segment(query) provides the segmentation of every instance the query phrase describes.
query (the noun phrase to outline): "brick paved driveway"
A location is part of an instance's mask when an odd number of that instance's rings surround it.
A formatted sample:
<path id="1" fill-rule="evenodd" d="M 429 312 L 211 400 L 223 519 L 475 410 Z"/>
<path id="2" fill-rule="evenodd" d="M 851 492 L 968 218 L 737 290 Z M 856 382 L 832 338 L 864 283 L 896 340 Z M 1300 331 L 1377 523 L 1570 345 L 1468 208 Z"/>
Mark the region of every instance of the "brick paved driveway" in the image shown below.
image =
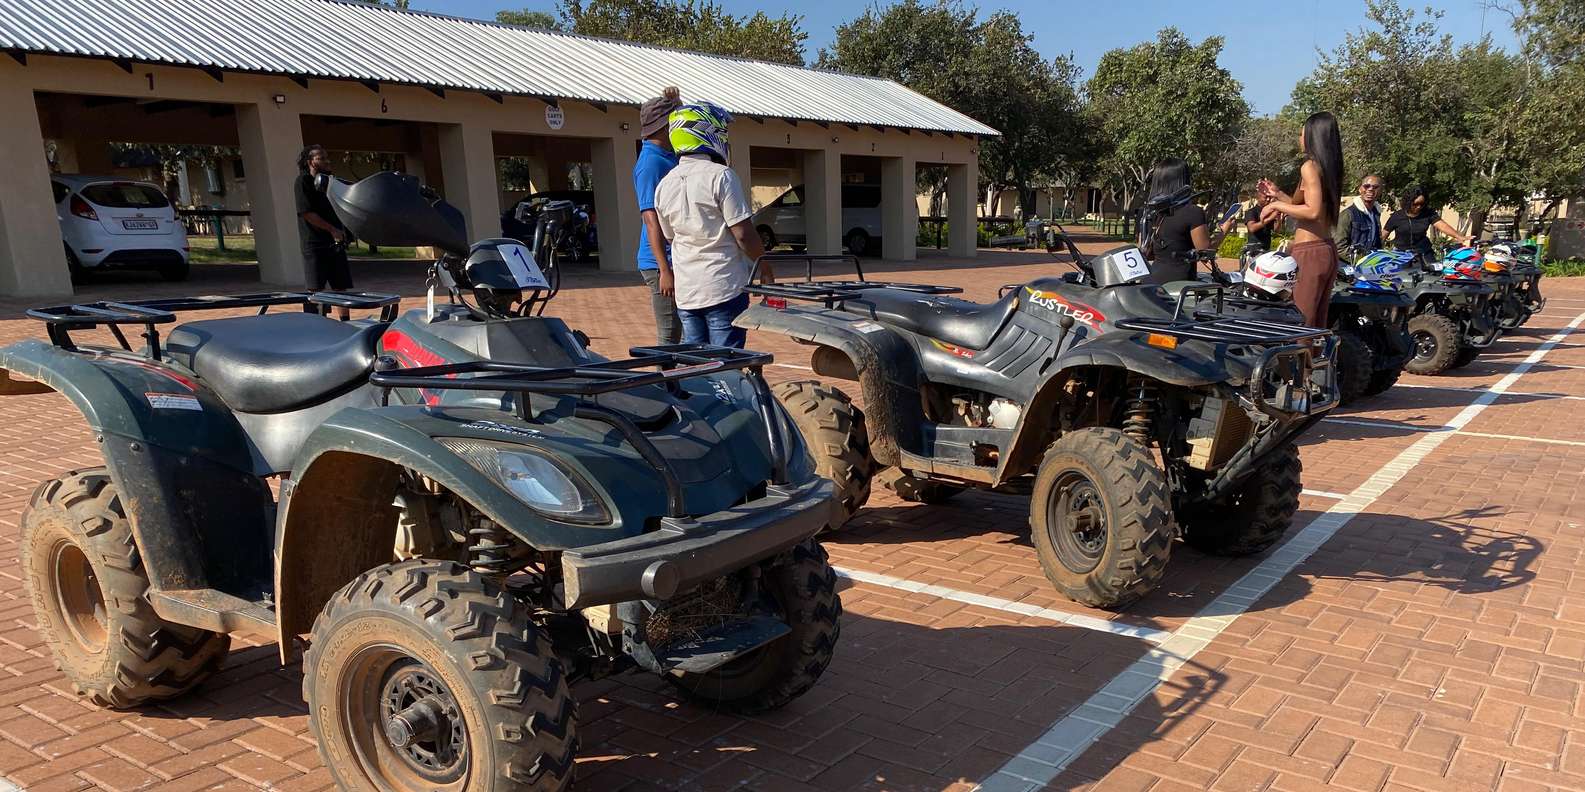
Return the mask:
<path id="1" fill-rule="evenodd" d="M 1303 446 L 1306 493 L 1295 542 L 1264 559 L 1220 560 L 1178 546 L 1164 586 L 1120 617 L 1075 606 L 1051 593 L 1031 554 L 1023 500 L 972 492 L 945 506 L 914 506 L 878 493 L 848 529 L 825 540 L 834 562 L 848 573 L 842 641 L 831 669 L 814 690 L 781 712 L 746 721 L 680 703 L 657 681 L 636 675 L 577 686 L 584 742 L 576 789 L 963 790 L 985 779 L 991 789 L 1343 789 L 1502 790 L 1585 789 L 1585 706 L 1579 697 L 1585 654 L 1585 579 L 1574 574 L 1585 548 L 1585 332 L 1554 338 L 1585 311 L 1585 281 L 1548 281 L 1549 309 L 1463 370 L 1439 379 L 1405 377 L 1404 386 L 1320 425 Z M 0 399 L 0 403 L 0 775 L 26 789 L 318 789 L 331 784 L 308 735 L 298 667 L 279 668 L 272 646 L 238 644 L 223 672 L 186 699 L 134 712 L 103 711 L 75 701 L 39 643 L 15 564 L 18 512 L 38 480 L 99 461 L 86 431 L 65 400 L 54 395 Z M 636 278 L 593 274 L 575 278 L 556 307 L 609 355 L 650 338 L 647 304 Z M 1054 267 L 1044 255 L 995 253 L 971 265 L 931 256 L 909 267 L 880 265 L 889 278 L 961 285 L 975 298 Z M 359 284 L 421 298 L 418 266 L 359 264 Z M 191 292 L 250 290 L 246 269 L 199 267 Z M 778 353 L 777 379 L 806 376 L 807 353 L 775 337 L 750 342 Z M 41 333 L 14 302 L 0 303 L 0 343 Z M 147 281 L 94 287 L 96 297 L 171 294 L 171 287 Z"/>

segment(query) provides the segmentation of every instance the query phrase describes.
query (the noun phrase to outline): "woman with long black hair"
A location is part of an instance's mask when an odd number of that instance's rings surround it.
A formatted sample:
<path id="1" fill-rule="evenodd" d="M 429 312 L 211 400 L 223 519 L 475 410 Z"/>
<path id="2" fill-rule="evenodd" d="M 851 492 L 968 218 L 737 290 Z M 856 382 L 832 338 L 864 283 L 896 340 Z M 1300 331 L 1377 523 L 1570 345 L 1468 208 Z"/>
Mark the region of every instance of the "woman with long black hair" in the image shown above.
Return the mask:
<path id="1" fill-rule="evenodd" d="M 1295 220 L 1295 234 L 1288 252 L 1298 263 L 1298 279 L 1295 287 L 1294 302 L 1304 316 L 1308 326 L 1327 328 L 1327 308 L 1339 261 L 1332 233 L 1339 215 L 1343 173 L 1343 157 L 1337 121 L 1331 113 L 1323 111 L 1310 115 L 1301 130 L 1300 147 L 1305 156 L 1300 172 L 1300 185 L 1292 195 L 1282 192 L 1270 180 L 1262 179 L 1256 189 L 1273 200 L 1261 211 L 1261 222 L 1268 222 L 1280 214 Z"/>
<path id="2" fill-rule="evenodd" d="M 1207 216 L 1201 207 L 1190 203 L 1175 208 L 1158 219 L 1152 244 L 1151 281 L 1159 284 L 1195 279 L 1194 261 L 1185 259 L 1185 254 L 1210 247 L 1210 241 Z M 1158 162 L 1152 170 L 1147 199 L 1173 195 L 1192 183 L 1192 171 L 1184 159 L 1168 158 Z"/>
<path id="3" fill-rule="evenodd" d="M 1397 250 L 1416 252 L 1425 263 L 1435 259 L 1430 233 L 1435 230 L 1465 245 L 1469 244 L 1470 236 L 1459 233 L 1457 229 L 1440 219 L 1440 211 L 1429 207 L 1427 194 L 1420 185 L 1411 185 L 1401 197 L 1399 210 L 1391 214 L 1386 222 L 1384 231 L 1391 236 Z"/>

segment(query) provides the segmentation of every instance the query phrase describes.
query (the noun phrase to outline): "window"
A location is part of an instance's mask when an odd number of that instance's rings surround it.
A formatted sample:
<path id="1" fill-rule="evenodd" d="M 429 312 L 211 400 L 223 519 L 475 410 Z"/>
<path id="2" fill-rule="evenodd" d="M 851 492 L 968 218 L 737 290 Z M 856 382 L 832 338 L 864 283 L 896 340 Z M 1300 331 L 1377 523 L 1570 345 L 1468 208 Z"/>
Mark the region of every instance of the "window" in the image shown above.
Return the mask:
<path id="1" fill-rule="evenodd" d="M 864 185 L 848 185 L 843 187 L 842 194 L 842 204 L 844 208 L 875 208 L 881 205 L 881 192 L 878 186 Z"/>
<path id="2" fill-rule="evenodd" d="M 794 207 L 801 206 L 802 202 L 802 192 L 801 188 L 794 188 L 782 194 L 775 202 L 775 206 L 786 207 Z"/>
<path id="3" fill-rule="evenodd" d="M 232 161 L 232 174 L 234 179 L 239 180 L 245 179 L 245 173 L 243 160 L 240 157 Z"/>
<path id="4" fill-rule="evenodd" d="M 88 186 L 81 191 L 83 197 L 91 203 L 102 207 L 113 208 L 155 209 L 169 207 L 169 202 L 163 193 L 151 186 L 142 184 L 126 182 L 96 184 Z"/>

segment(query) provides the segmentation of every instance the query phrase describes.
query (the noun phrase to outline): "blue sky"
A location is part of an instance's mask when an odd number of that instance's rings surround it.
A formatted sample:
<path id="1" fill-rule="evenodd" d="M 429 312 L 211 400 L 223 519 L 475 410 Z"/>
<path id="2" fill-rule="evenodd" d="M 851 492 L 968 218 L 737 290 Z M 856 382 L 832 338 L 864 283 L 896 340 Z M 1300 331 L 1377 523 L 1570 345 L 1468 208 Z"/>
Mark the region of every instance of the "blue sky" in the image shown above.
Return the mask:
<path id="1" fill-rule="evenodd" d="M 1276 3 L 1215 0 L 1172 2 L 1165 0 L 1110 0 L 1069 4 L 1032 0 L 1006 0 L 979 4 L 984 9 L 1006 8 L 1020 15 L 1026 29 L 1034 34 L 1036 47 L 1045 55 L 1071 54 L 1088 76 L 1105 51 L 1150 39 L 1159 28 L 1174 24 L 1196 41 L 1212 34 L 1227 38 L 1221 61 L 1244 86 L 1246 96 L 1258 114 L 1274 113 L 1285 104 L 1295 81 L 1314 70 L 1317 47 L 1329 51 L 1364 23 L 1364 0 L 1288 0 Z M 722 0 L 728 10 L 740 14 L 762 9 L 772 14 L 790 11 L 804 15 L 804 27 L 810 34 L 808 58 L 831 41 L 836 26 L 856 16 L 864 7 L 856 3 L 824 3 L 809 5 L 773 5 L 745 0 Z M 1483 10 L 1483 0 L 1448 0 L 1436 6 L 1445 13 L 1441 26 L 1460 43 L 1477 40 L 1483 31 L 1491 33 L 1498 42 L 1512 48 L 1514 39 L 1507 17 L 1500 12 Z M 527 8 L 554 12 L 554 0 L 412 0 L 413 8 L 467 17 L 490 18 L 501 8 Z M 1405 5 L 1419 8 L 1415 0 L 1406 0 Z"/>

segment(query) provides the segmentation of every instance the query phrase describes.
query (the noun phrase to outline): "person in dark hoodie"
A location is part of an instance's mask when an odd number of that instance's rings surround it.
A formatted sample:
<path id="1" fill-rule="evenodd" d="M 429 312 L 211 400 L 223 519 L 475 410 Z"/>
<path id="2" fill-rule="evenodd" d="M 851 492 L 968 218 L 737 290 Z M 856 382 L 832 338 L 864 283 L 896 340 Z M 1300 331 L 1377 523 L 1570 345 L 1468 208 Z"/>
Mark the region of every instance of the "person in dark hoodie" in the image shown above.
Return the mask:
<path id="1" fill-rule="evenodd" d="M 1384 181 L 1381 176 L 1373 174 L 1365 177 L 1359 187 L 1359 193 L 1341 212 L 1335 234 L 1335 240 L 1340 249 L 1352 249 L 1354 255 L 1358 256 L 1383 247 L 1382 229 L 1384 224 L 1384 212 L 1379 200 L 1384 196 Z"/>

